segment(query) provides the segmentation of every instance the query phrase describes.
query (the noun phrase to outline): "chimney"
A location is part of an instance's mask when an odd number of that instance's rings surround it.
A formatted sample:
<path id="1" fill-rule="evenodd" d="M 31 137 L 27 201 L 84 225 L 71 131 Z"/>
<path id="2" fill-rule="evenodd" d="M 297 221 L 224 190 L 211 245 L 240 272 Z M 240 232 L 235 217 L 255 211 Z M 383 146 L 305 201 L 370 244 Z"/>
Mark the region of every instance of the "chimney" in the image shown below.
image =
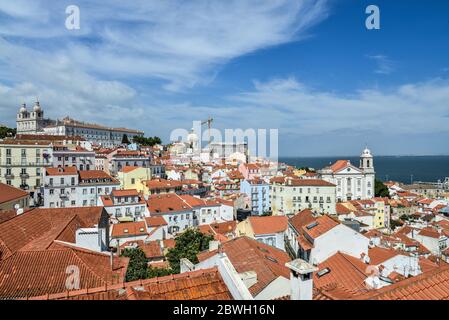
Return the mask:
<path id="1" fill-rule="evenodd" d="M 213 240 L 209 242 L 209 252 L 211 252 L 219 249 L 220 243 L 221 242 Z"/>
<path id="2" fill-rule="evenodd" d="M 285 264 L 290 270 L 291 300 L 312 300 L 313 296 L 313 272 L 317 272 L 318 268 L 301 259 L 296 259 L 292 261 Z"/>
<path id="3" fill-rule="evenodd" d="M 111 271 L 115 271 L 114 270 L 113 262 L 114 263 L 113 257 L 113 253 L 111 249 L 110 254 L 110 263 Z"/>
<path id="4" fill-rule="evenodd" d="M 180 261 L 180 273 L 184 273 L 186 272 L 193 271 L 195 268 L 194 264 L 189 260 L 186 258 L 181 258 Z"/>

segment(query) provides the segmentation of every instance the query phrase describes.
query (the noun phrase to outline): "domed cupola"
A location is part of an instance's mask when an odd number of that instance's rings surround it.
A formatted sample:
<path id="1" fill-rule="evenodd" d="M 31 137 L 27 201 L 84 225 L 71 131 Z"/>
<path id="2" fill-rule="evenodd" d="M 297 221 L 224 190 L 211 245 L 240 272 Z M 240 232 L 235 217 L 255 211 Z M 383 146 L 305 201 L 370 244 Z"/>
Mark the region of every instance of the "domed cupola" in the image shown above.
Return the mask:
<path id="1" fill-rule="evenodd" d="M 27 112 L 26 103 L 25 104 L 24 102 L 19 110 L 20 113 L 26 113 Z"/>
<path id="2" fill-rule="evenodd" d="M 360 156 L 360 168 L 363 169 L 373 169 L 374 165 L 373 164 L 373 156 L 370 150 L 366 147 L 365 148 Z"/>
<path id="3" fill-rule="evenodd" d="M 36 101 L 34 107 L 33 106 L 33 111 L 37 113 L 37 112 L 41 112 L 42 109 L 41 109 L 39 101 Z"/>

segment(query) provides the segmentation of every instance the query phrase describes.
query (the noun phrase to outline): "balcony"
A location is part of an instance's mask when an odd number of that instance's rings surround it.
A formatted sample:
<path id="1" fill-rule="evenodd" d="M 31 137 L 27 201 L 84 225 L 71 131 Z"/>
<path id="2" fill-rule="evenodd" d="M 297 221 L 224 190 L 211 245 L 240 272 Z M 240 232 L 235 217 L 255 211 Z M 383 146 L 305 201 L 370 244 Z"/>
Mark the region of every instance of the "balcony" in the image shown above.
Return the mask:
<path id="1" fill-rule="evenodd" d="M 27 173 L 21 173 L 20 176 L 20 178 L 24 179 L 28 179 L 29 178 L 29 174 Z"/>
<path id="2" fill-rule="evenodd" d="M 29 190 L 29 185 L 25 184 L 21 184 L 20 187 L 20 189 L 25 190 Z"/>
<path id="3" fill-rule="evenodd" d="M 67 193 L 62 193 L 58 196 L 62 199 L 68 199 L 69 198 L 69 194 Z"/>
<path id="4" fill-rule="evenodd" d="M 10 180 L 15 178 L 16 177 L 12 174 L 6 174 L 4 175 L 5 179 L 6 179 Z"/>

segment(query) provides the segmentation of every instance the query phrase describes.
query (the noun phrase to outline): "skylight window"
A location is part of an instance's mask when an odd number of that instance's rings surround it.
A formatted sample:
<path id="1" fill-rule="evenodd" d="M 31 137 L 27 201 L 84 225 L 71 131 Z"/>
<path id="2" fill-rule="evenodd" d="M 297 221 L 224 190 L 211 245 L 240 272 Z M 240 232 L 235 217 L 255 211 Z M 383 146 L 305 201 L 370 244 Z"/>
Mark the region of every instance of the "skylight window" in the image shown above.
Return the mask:
<path id="1" fill-rule="evenodd" d="M 275 263 L 278 263 L 278 261 L 274 258 L 270 256 L 266 256 L 267 259 Z"/>
<path id="2" fill-rule="evenodd" d="M 317 272 L 317 276 L 320 277 L 321 277 L 329 273 L 330 273 L 331 269 L 329 268 L 325 268 Z"/>
<path id="3" fill-rule="evenodd" d="M 308 230 L 309 230 L 317 226 L 318 224 L 318 222 L 314 222 L 310 224 L 306 227 Z"/>

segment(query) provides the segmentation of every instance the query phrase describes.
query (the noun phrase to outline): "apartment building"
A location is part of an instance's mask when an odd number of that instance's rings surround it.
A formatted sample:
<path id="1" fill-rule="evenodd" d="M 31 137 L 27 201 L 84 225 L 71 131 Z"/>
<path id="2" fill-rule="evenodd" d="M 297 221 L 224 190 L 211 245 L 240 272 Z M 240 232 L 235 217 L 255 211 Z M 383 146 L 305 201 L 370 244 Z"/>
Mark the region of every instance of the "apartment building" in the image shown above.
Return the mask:
<path id="1" fill-rule="evenodd" d="M 67 146 L 56 145 L 58 146 L 53 146 L 53 167 L 57 167 L 74 166 L 79 170 L 96 170 L 95 161 L 95 152 L 87 150 L 77 145 L 75 148 L 70 148 Z"/>
<path id="2" fill-rule="evenodd" d="M 254 179 L 241 181 L 240 186 L 240 192 L 246 194 L 251 204 L 251 209 L 252 213 L 257 215 L 261 215 L 265 213 L 271 212 L 270 191 L 270 184 L 259 178 Z"/>
<path id="3" fill-rule="evenodd" d="M 100 205 L 100 196 L 109 195 L 112 191 L 120 188 L 120 183 L 103 171 L 92 170 L 88 171 L 79 171 L 75 166 L 71 167 L 47 168 L 44 177 L 44 185 L 41 192 L 44 196 L 44 207 L 49 208 L 80 207 L 95 206 Z"/>
<path id="4" fill-rule="evenodd" d="M 39 192 L 43 177 L 43 173 L 45 169 L 52 166 L 52 147 L 49 142 L 41 141 L 16 140 L 10 139 L 6 139 L 0 142 L 0 182 L 28 191 L 33 196 L 35 192 Z"/>
<path id="5" fill-rule="evenodd" d="M 106 212 L 107 211 L 113 222 L 130 222 L 143 220 L 145 217 L 149 217 L 150 215 L 144 198 L 140 196 L 136 189 L 128 189 L 126 190 L 113 190 L 110 195 L 105 195 L 100 197 L 100 205 L 105 207 Z"/>
<path id="6" fill-rule="evenodd" d="M 271 179 L 270 184 L 271 208 L 274 215 L 289 215 L 294 214 L 304 209 L 309 209 L 321 213 L 326 213 L 334 215 L 336 212 L 336 185 L 326 181 L 318 179 L 303 179 L 291 177 L 276 177 Z"/>

